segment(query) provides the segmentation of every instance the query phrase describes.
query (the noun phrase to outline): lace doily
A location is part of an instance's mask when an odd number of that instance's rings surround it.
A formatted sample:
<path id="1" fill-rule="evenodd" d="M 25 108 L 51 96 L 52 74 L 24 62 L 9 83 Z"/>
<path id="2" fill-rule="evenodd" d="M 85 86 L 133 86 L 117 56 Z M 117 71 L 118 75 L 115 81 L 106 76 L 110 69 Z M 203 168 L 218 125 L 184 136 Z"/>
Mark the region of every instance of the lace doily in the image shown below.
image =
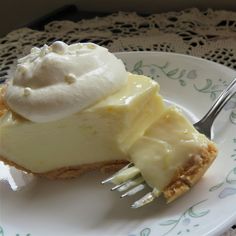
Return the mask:
<path id="1" fill-rule="evenodd" d="M 179 12 L 172 12 L 160 14 L 154 14 L 146 16 L 142 16 L 132 13 L 119 12 L 105 17 L 98 17 L 88 20 L 82 20 L 78 22 L 64 21 L 54 21 L 45 26 L 45 31 L 37 31 L 27 28 L 23 28 L 12 32 L 0 40 L 0 75 L 1 81 L 7 77 L 8 71 L 15 62 L 17 58 L 28 53 L 32 46 L 41 46 L 46 43 L 49 44 L 56 40 L 62 40 L 68 43 L 91 41 L 100 45 L 106 46 L 111 52 L 122 51 L 133 51 L 137 50 L 174 52 L 187 54 L 204 58 L 223 64 L 236 70 L 236 12 L 208 10 L 202 13 L 197 9 L 190 9 Z"/>
<path id="2" fill-rule="evenodd" d="M 220 63 L 232 68 L 236 70 L 236 12 L 222 11 L 214 11 L 210 9 L 202 13 L 197 9 L 189 9 L 179 12 L 171 12 L 167 13 L 142 16 L 132 13 L 119 12 L 105 17 L 98 17 L 88 20 L 82 20 L 78 22 L 64 21 L 54 21 L 46 25 L 44 31 L 38 31 L 27 28 L 19 29 L 10 33 L 5 37 L 0 39 L 0 82 L 9 77 L 11 69 L 15 65 L 16 59 L 27 54 L 32 46 L 41 46 L 46 43 L 50 45 L 53 41 L 60 40 L 70 43 L 90 41 L 109 48 L 111 52 L 124 51 L 161 51 L 181 53 L 200 57 Z M 236 235 L 235 230 L 231 229 L 223 236 L 229 236 Z"/>

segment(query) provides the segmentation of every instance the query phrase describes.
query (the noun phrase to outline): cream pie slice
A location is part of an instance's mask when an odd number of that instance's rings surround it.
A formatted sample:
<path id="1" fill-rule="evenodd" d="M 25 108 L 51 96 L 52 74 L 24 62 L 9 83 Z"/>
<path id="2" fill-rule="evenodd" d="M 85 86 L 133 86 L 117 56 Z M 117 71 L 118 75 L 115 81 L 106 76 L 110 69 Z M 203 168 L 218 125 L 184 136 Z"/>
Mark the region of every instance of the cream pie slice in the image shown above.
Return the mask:
<path id="1" fill-rule="evenodd" d="M 6 110 L 0 119 L 0 154 L 4 159 L 17 165 L 30 172 L 51 177 L 63 177 L 77 174 L 76 168 L 88 169 L 107 164 L 121 163 L 129 159 L 127 151 L 129 147 L 138 137 L 142 136 L 144 132 L 157 118 L 162 112 L 164 108 L 162 98 L 157 94 L 159 86 L 148 78 L 143 76 L 138 76 L 130 74 L 126 85 L 116 93 L 106 98 L 92 106 L 68 117 L 54 121 L 40 123 L 30 121 L 14 114 L 11 110 Z"/>
<path id="2" fill-rule="evenodd" d="M 177 108 L 165 108 L 162 98 L 159 94 L 159 84 L 145 76 L 131 74 L 126 72 L 124 64 L 106 49 L 94 44 L 77 44 L 67 45 L 62 42 L 56 42 L 51 45 L 32 49 L 29 55 L 19 60 L 14 77 L 5 84 L 0 90 L 0 158 L 5 162 L 28 172 L 53 179 L 75 177 L 85 172 L 97 169 L 110 170 L 115 170 L 129 161 L 134 163 L 150 186 L 164 193 L 167 201 L 171 201 L 189 189 L 204 173 L 216 156 L 217 152 L 214 144 L 203 135 L 198 133 Z"/>

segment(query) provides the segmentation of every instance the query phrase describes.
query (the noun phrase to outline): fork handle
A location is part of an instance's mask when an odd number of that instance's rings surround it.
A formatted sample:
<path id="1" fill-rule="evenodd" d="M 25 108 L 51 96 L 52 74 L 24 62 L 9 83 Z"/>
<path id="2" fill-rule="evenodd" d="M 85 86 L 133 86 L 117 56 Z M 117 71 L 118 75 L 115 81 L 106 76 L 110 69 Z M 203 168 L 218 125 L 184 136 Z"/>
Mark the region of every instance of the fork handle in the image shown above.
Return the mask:
<path id="1" fill-rule="evenodd" d="M 212 125 L 215 119 L 224 106 L 236 92 L 236 78 L 234 78 L 228 86 L 219 96 L 216 100 L 211 108 L 201 120 L 202 123 L 207 123 Z"/>

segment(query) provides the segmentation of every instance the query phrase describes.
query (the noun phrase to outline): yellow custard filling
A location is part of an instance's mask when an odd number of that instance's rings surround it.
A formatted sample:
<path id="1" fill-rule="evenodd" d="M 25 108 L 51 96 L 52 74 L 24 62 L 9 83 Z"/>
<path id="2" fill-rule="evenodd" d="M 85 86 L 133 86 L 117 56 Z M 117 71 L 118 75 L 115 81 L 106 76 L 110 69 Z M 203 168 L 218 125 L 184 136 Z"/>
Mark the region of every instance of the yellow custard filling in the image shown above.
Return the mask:
<path id="1" fill-rule="evenodd" d="M 22 167 L 35 173 L 42 173 L 64 167 L 69 167 L 105 161 L 120 160 L 129 160 L 130 158 L 127 152 L 129 148 L 136 140 L 142 136 L 145 131 L 160 115 L 165 110 L 162 99 L 158 94 L 159 85 L 148 77 L 129 74 L 128 82 L 122 89 L 91 107 L 69 117 L 60 120 L 43 123 L 35 123 L 30 121 L 15 118 L 10 110 L 0 118 L 0 155 Z"/>

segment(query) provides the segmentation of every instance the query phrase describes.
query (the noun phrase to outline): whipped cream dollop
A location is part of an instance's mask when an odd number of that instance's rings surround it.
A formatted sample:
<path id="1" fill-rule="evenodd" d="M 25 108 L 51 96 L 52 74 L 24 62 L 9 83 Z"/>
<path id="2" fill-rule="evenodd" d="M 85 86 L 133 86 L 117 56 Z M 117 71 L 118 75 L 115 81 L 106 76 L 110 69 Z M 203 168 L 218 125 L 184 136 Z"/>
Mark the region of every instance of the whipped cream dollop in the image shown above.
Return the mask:
<path id="1" fill-rule="evenodd" d="M 45 45 L 41 48 L 33 47 L 29 55 L 18 60 L 17 67 L 13 79 L 9 81 L 5 96 L 5 101 L 12 110 L 29 120 L 36 122 L 47 122 L 61 119 L 78 112 L 92 105 L 122 88 L 125 84 L 127 80 L 127 74 L 124 64 L 105 48 L 92 43 L 80 43 L 68 45 L 60 41 L 56 41 L 50 46 Z"/>

